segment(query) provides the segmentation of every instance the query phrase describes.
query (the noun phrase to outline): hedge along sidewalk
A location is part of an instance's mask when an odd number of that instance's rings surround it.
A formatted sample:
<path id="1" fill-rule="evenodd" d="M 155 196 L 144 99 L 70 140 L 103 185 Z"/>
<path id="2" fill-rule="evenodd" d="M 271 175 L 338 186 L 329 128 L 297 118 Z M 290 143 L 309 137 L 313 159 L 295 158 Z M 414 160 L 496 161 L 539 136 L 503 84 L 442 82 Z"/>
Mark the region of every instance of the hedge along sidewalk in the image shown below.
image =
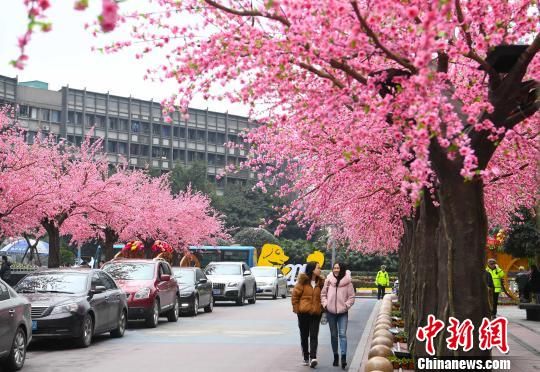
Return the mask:
<path id="1" fill-rule="evenodd" d="M 362 337 L 359 342 L 356 349 L 352 360 L 349 367 L 349 371 L 356 372 L 360 372 L 364 371 L 364 367 L 368 360 L 368 356 L 370 348 L 370 341 L 372 337 L 374 330 L 374 324 L 381 305 L 383 301 L 378 301 L 373 308 L 369 318 L 366 323 Z"/>

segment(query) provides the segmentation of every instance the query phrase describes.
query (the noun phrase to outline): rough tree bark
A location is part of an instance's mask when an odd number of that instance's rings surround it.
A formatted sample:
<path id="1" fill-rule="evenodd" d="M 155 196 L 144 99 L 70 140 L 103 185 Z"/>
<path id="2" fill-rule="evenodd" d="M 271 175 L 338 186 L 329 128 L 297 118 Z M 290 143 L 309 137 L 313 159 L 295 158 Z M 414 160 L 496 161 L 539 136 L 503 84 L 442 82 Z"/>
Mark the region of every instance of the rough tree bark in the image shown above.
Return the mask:
<path id="1" fill-rule="evenodd" d="M 60 265 L 60 230 L 55 220 L 44 218 L 41 223 L 48 235 L 49 241 L 49 249 L 48 268 L 58 268 Z"/>

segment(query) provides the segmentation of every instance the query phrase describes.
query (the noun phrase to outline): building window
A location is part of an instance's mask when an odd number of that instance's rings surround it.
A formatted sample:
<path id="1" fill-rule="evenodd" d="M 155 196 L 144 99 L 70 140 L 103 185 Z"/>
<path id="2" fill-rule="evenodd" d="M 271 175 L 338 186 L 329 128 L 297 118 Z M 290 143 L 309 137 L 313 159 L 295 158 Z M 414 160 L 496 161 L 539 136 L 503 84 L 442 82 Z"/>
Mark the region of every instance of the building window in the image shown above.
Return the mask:
<path id="1" fill-rule="evenodd" d="M 160 125 L 158 124 L 153 124 L 152 128 L 153 130 L 152 135 L 155 136 L 159 136 L 160 134 Z"/>
<path id="2" fill-rule="evenodd" d="M 149 146 L 147 145 L 140 145 L 140 155 L 148 157 L 149 155 Z"/>
<path id="3" fill-rule="evenodd" d="M 108 128 L 111 130 L 118 130 L 118 119 L 113 117 L 108 117 Z"/>
<path id="4" fill-rule="evenodd" d="M 195 160 L 195 154 L 197 154 L 193 151 L 188 151 L 187 157 L 187 161 L 190 162 L 194 162 Z"/>
<path id="5" fill-rule="evenodd" d="M 167 138 L 171 136 L 171 126 L 169 125 L 162 125 L 161 128 L 161 136 Z"/>
<path id="6" fill-rule="evenodd" d="M 130 146 L 130 154 L 133 155 L 139 155 L 139 153 L 140 149 L 139 144 L 133 144 L 133 142 Z"/>
<path id="7" fill-rule="evenodd" d="M 203 142 L 205 141 L 206 133 L 204 130 L 197 130 L 197 141 Z"/>
<path id="8" fill-rule="evenodd" d="M 33 107 L 29 107 L 30 113 L 30 117 L 33 119 L 37 120 L 38 116 L 38 108 Z"/>
<path id="9" fill-rule="evenodd" d="M 116 153 L 117 151 L 117 143 L 118 142 L 109 140 L 107 144 L 107 152 L 112 153 Z"/>
<path id="10" fill-rule="evenodd" d="M 24 117 L 29 117 L 30 115 L 30 107 L 26 105 L 20 105 L 19 108 L 19 116 Z"/>
<path id="11" fill-rule="evenodd" d="M 67 121 L 68 123 L 72 123 L 72 124 L 76 123 L 75 118 L 75 112 L 73 111 L 68 111 L 68 117 Z"/>
<path id="12" fill-rule="evenodd" d="M 121 100 L 120 105 L 120 111 L 123 112 L 127 113 L 128 111 L 128 103 L 126 102 L 122 102 Z"/>
<path id="13" fill-rule="evenodd" d="M 142 129 L 142 133 L 145 134 L 149 134 L 150 132 L 150 123 L 143 122 L 141 123 Z"/>
<path id="14" fill-rule="evenodd" d="M 128 120 L 126 119 L 119 119 L 119 130 L 124 131 L 128 131 Z"/>
<path id="15" fill-rule="evenodd" d="M 140 123 L 137 121 L 132 121 L 131 124 L 131 131 L 134 133 L 139 133 L 140 131 Z"/>
<path id="16" fill-rule="evenodd" d="M 219 145 L 223 145 L 225 142 L 225 134 L 223 133 L 217 133 L 216 142 Z"/>
<path id="17" fill-rule="evenodd" d="M 127 154 L 127 143 L 123 142 L 118 142 L 117 148 L 117 152 L 120 154 Z"/>
<path id="18" fill-rule="evenodd" d="M 238 137 L 235 135 L 233 135 L 229 134 L 228 137 L 228 141 L 231 142 L 235 143 L 236 144 L 238 140 Z"/>
<path id="19" fill-rule="evenodd" d="M 207 163 L 209 164 L 207 165 L 215 165 L 216 163 L 216 156 L 213 154 L 208 154 L 207 159 L 208 159 Z"/>
<path id="20" fill-rule="evenodd" d="M 208 143 L 212 144 L 216 144 L 216 133 L 214 132 L 208 132 Z"/>
<path id="21" fill-rule="evenodd" d="M 26 142 L 29 144 L 33 144 L 35 139 L 36 134 L 37 133 L 33 131 L 29 131 L 27 132 L 26 133 Z"/>
<path id="22" fill-rule="evenodd" d="M 221 166 L 225 165 L 225 156 L 223 155 L 216 155 L 216 165 Z"/>
<path id="23" fill-rule="evenodd" d="M 188 139 L 191 141 L 195 141 L 196 139 L 197 133 L 196 129 L 188 129 Z"/>
<path id="24" fill-rule="evenodd" d="M 85 117 L 85 124 L 87 127 L 91 127 L 96 125 L 96 122 L 95 115 L 91 114 L 86 114 Z"/>
<path id="25" fill-rule="evenodd" d="M 101 129 L 105 129 L 105 125 L 106 119 L 105 117 L 100 115 L 97 115 L 95 116 L 96 120 L 96 127 Z"/>
<path id="26" fill-rule="evenodd" d="M 51 110 L 51 121 L 54 122 L 59 123 L 61 120 L 61 112 L 57 110 Z"/>
<path id="27" fill-rule="evenodd" d="M 197 124 L 205 124 L 205 115 L 203 114 L 197 114 Z"/>

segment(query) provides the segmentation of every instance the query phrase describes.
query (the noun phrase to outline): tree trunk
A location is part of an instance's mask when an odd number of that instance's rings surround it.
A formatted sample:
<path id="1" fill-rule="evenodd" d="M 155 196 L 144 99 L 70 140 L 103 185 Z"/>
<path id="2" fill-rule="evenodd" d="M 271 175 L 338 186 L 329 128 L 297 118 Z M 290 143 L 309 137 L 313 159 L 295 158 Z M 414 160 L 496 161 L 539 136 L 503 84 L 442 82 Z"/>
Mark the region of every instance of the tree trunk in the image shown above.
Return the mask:
<path id="1" fill-rule="evenodd" d="M 151 248 L 155 241 L 154 239 L 148 238 L 149 239 L 142 240 L 144 245 L 144 247 L 145 257 L 149 259 L 153 258 L 153 253 L 151 249 Z"/>
<path id="2" fill-rule="evenodd" d="M 440 308 L 439 302 L 441 290 L 441 282 L 437 275 L 440 263 L 438 245 L 439 210 L 434 205 L 427 190 L 424 190 L 423 200 L 418 208 L 413 231 L 412 248 L 413 271 L 415 275 L 415 286 L 411 295 L 413 307 L 412 315 L 409 321 L 413 326 L 413 330 L 409 331 L 409 346 L 414 349 L 416 356 L 428 356 L 424 342 L 418 342 L 415 337 L 417 327 L 425 325 L 429 314 L 437 315 Z"/>
<path id="3" fill-rule="evenodd" d="M 114 258 L 114 245 L 118 240 L 118 234 L 113 230 L 107 227 L 104 232 L 105 239 L 103 243 L 104 248 L 105 260 L 108 261 Z"/>
<path id="4" fill-rule="evenodd" d="M 60 234 L 59 229 L 56 225 L 55 221 L 46 219 L 42 221 L 42 225 L 46 231 L 48 235 L 49 239 L 49 249 L 48 268 L 58 268 L 60 265 Z"/>

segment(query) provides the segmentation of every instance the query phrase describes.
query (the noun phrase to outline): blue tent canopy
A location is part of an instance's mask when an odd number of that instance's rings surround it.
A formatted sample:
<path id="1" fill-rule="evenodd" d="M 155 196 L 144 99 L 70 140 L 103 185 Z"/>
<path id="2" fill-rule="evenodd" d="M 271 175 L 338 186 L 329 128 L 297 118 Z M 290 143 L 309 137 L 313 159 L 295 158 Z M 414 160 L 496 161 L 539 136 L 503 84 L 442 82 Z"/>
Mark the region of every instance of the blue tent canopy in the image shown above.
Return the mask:
<path id="1" fill-rule="evenodd" d="M 0 250 L 0 254 L 17 255 L 24 255 L 28 247 L 28 244 L 25 239 L 21 238 L 14 241 L 8 244 L 1 249 Z M 37 245 L 37 250 L 40 255 L 48 256 L 49 252 L 49 244 L 43 241 L 39 241 Z M 34 244 L 36 240 L 30 239 L 30 244 Z"/>

